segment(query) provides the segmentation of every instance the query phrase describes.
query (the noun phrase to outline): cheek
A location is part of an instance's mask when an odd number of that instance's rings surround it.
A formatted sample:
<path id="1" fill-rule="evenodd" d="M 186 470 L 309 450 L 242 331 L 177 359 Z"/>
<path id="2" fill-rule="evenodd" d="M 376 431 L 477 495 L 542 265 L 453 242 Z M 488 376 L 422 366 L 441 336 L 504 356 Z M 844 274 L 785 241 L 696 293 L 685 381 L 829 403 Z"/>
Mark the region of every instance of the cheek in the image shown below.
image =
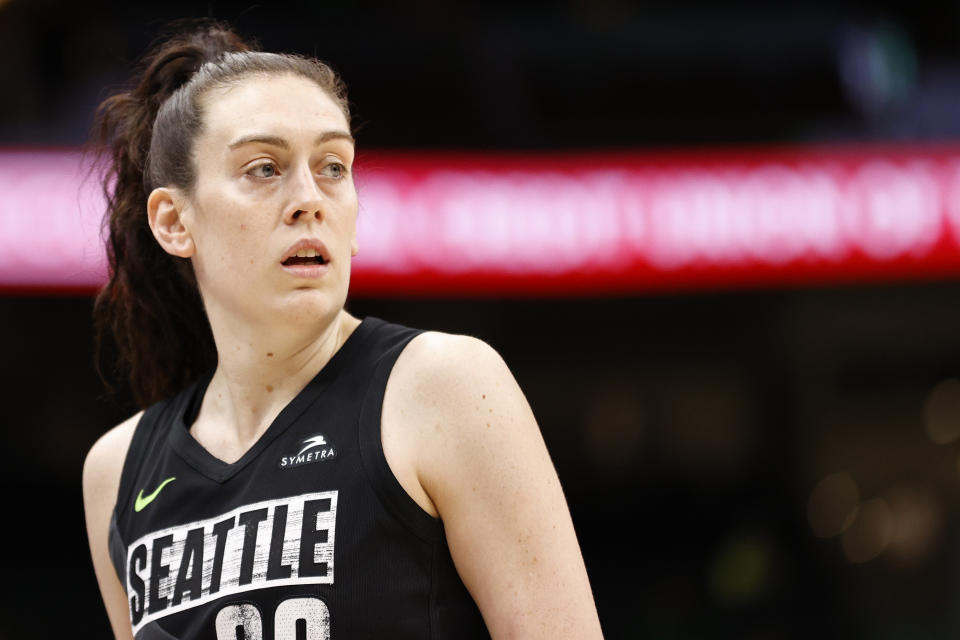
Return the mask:
<path id="1" fill-rule="evenodd" d="M 339 244 L 341 250 L 345 256 L 353 255 L 353 247 L 356 241 L 356 220 L 343 221 L 339 234 L 340 240 Z"/>
<path id="2" fill-rule="evenodd" d="M 257 241 L 257 232 L 247 223 L 239 223 L 235 221 L 219 220 L 217 225 L 211 225 L 204 229 L 203 243 L 200 248 L 200 258 L 208 264 L 211 269 L 216 269 L 221 275 L 216 277 L 233 277 L 229 274 L 236 275 L 238 271 L 249 272 L 248 267 L 253 267 L 263 250 L 262 242 Z"/>
<path id="3" fill-rule="evenodd" d="M 355 194 L 352 199 L 347 205 L 343 214 L 340 219 L 340 227 L 342 232 L 349 241 L 356 232 L 359 205 Z"/>
<path id="4" fill-rule="evenodd" d="M 241 242 L 246 240 L 247 230 L 247 225 L 244 223 L 240 223 L 239 226 L 240 238 Z M 250 257 L 249 260 L 249 264 L 253 265 L 255 262 L 254 258 Z"/>

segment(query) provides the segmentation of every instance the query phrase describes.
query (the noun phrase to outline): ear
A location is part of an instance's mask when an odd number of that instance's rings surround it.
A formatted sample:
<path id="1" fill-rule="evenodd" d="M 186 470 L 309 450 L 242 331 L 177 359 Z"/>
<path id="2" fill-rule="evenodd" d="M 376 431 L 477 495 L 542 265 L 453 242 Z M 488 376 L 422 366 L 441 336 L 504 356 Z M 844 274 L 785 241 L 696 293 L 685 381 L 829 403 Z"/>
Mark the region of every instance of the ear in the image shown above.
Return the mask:
<path id="1" fill-rule="evenodd" d="M 183 221 L 182 216 L 184 202 L 182 196 L 173 189 L 161 187 L 153 190 L 148 198 L 147 204 L 149 225 L 154 236 L 163 249 L 168 253 L 175 256 L 186 258 L 191 257 L 195 251 L 195 246 L 192 236 Z"/>

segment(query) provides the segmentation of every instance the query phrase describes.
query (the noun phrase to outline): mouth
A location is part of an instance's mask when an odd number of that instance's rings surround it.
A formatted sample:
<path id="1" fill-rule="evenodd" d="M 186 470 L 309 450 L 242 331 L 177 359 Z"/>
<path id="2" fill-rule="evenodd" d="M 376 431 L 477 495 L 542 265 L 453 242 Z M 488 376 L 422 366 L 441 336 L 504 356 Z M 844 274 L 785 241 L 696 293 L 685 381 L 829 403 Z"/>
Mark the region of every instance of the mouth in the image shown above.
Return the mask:
<path id="1" fill-rule="evenodd" d="M 305 238 L 297 242 L 289 248 L 280 264 L 287 273 L 297 279 L 314 279 L 323 278 L 330 268 L 331 256 L 325 244 L 318 239 Z"/>
<path id="2" fill-rule="evenodd" d="M 325 265 L 329 262 L 318 250 L 310 248 L 298 250 L 295 254 L 285 259 L 281 264 L 285 266 L 302 266 Z"/>

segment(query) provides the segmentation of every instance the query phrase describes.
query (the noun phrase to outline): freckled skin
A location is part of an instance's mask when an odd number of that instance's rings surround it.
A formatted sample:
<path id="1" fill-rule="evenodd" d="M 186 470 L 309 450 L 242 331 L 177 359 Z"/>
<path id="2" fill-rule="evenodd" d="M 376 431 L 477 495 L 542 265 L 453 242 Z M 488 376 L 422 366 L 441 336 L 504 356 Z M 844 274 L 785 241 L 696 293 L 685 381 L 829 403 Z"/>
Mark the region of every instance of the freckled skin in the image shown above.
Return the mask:
<path id="1" fill-rule="evenodd" d="M 202 94 L 203 130 L 194 142 L 195 186 L 189 193 L 170 186 L 154 188 L 148 199 L 148 215 L 154 235 L 165 250 L 192 263 L 218 353 L 218 365 L 207 391 L 218 394 L 225 388 L 224 402 L 211 403 L 206 396 L 189 433 L 217 457 L 228 462 L 239 457 L 359 323 L 343 310 L 349 283 L 351 259 L 358 251 L 356 240 L 357 195 L 352 173 L 354 150 L 349 124 L 339 105 L 313 81 L 291 74 L 264 76 L 253 74 L 225 87 L 215 87 Z M 322 244 L 326 267 L 310 278 L 283 265 L 293 246 L 307 240 Z M 231 437 L 222 437 L 225 424 Z"/>
<path id="2" fill-rule="evenodd" d="M 344 310 L 352 256 L 356 255 L 357 193 L 352 179 L 353 145 L 349 135 L 326 137 L 319 134 L 349 132 L 349 124 L 337 105 L 316 84 L 296 76 L 251 76 L 223 90 L 213 89 L 203 97 L 204 127 L 194 150 L 199 179 L 192 194 L 164 187 L 151 193 L 151 228 L 167 252 L 192 261 L 218 350 L 218 367 L 190 433 L 214 456 L 228 463 L 239 459 L 294 395 L 309 382 L 359 322 Z M 455 567 L 480 608 L 493 638 L 538 640 L 602 638 L 586 572 L 559 483 L 531 410 L 505 364 L 490 347 L 474 339 L 425 332 L 411 341 L 392 370 L 383 401 L 381 437 L 387 461 L 402 486 L 428 515 L 441 518 Z M 126 596 L 110 564 L 106 538 L 114 495 L 136 419 L 111 431 L 116 434 L 84 469 L 84 502 L 96 501 L 88 531 L 98 572 L 109 583 L 111 620 L 129 633 Z M 305 280 L 282 265 L 293 243 L 307 238 L 321 240 L 329 253 L 329 266 L 320 278 Z M 476 406 L 475 391 L 496 392 Z M 260 136 L 287 141 L 284 146 L 266 142 Z"/>
<path id="3" fill-rule="evenodd" d="M 494 639 L 553 640 L 557 638 L 602 639 L 588 579 L 569 515 L 545 445 L 528 404 L 505 364 L 488 346 L 468 337 L 426 333 L 414 339 L 398 360 L 386 390 L 383 407 L 383 441 L 386 458 L 402 486 L 427 513 L 441 517 L 451 553 L 459 574 L 480 608 Z M 476 404 L 476 392 L 481 391 L 481 404 Z"/>
<path id="4" fill-rule="evenodd" d="M 205 132 L 196 142 L 196 163 L 202 169 L 195 189 L 181 212 L 181 219 L 195 245 L 193 264 L 211 323 L 224 326 L 240 322 L 273 326 L 277 317 L 294 326 L 329 324 L 345 303 L 355 245 L 358 199 L 351 172 L 354 151 L 352 143 L 339 138 L 315 147 L 313 140 L 322 132 L 350 130 L 344 115 L 324 91 L 308 80 L 289 76 L 245 80 L 227 90 L 213 89 L 202 98 L 205 115 Z M 329 270 L 322 279 L 307 281 L 295 279 L 280 266 L 286 251 L 296 241 L 308 237 L 322 240 L 330 254 Z M 231 149 L 233 141 L 250 134 L 267 134 L 285 139 L 292 147 L 288 150 L 253 142 Z M 315 215 L 294 217 L 296 210 L 310 210 Z M 236 259 L 238 255 L 246 257 L 239 265 Z M 334 162 L 342 171 L 329 169 Z"/>

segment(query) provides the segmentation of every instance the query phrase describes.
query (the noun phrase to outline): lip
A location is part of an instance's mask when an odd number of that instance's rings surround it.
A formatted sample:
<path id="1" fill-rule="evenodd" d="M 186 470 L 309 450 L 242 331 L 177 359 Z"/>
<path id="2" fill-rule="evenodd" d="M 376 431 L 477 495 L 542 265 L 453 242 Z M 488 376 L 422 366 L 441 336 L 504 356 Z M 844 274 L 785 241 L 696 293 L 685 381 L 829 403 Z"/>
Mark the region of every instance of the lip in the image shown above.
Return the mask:
<path id="1" fill-rule="evenodd" d="M 324 243 L 318 239 L 310 238 L 304 238 L 291 245 L 286 251 L 280 261 L 280 265 L 284 270 L 293 275 L 300 278 L 318 278 L 322 276 L 329 270 L 330 262 L 330 254 Z M 289 258 L 295 256 L 297 252 L 304 249 L 314 249 L 320 257 L 324 260 L 324 264 L 306 265 L 284 265 L 283 262 Z"/>
<path id="2" fill-rule="evenodd" d="M 280 260 L 281 263 L 289 258 L 294 256 L 298 251 L 305 249 L 314 249 L 323 259 L 325 263 L 329 263 L 330 259 L 330 255 L 324 243 L 320 239 L 307 238 L 299 240 L 288 248 Z"/>

